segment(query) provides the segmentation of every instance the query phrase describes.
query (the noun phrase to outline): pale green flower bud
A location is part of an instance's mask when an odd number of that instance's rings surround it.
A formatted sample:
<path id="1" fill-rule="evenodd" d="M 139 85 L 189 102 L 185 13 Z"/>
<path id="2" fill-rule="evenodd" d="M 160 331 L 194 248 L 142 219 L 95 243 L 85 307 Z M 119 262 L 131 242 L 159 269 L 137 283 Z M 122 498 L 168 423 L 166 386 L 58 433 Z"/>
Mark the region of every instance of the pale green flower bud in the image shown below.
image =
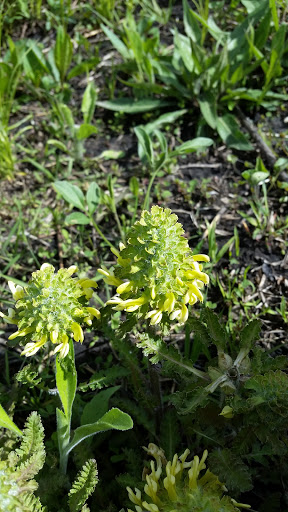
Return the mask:
<path id="1" fill-rule="evenodd" d="M 140 220 L 134 224 L 127 236 L 127 246 L 121 244 L 119 252 L 114 251 L 117 257 L 117 264 L 113 273 L 101 268 L 99 272 L 103 275 L 106 282 L 117 287 L 117 296 L 113 297 L 107 304 L 112 304 L 116 310 L 130 312 L 137 311 L 139 317 L 149 319 L 152 325 L 158 325 L 162 320 L 164 316 L 180 323 L 186 323 L 189 314 L 188 306 L 203 301 L 203 295 L 200 290 L 209 283 L 209 276 L 202 271 L 202 262 L 209 262 L 209 257 L 203 254 L 193 255 L 184 234 L 181 224 L 177 222 L 178 217 L 171 213 L 171 209 L 164 209 L 154 205 L 150 212 L 143 211 Z"/>
<path id="2" fill-rule="evenodd" d="M 89 300 L 93 292 L 92 287 L 97 288 L 96 282 L 87 278 L 78 280 L 71 277 L 78 268 L 74 265 L 66 269 L 60 269 L 56 274 L 53 265 L 44 263 L 40 270 L 33 273 L 28 285 L 22 288 L 9 283 L 13 296 L 16 301 L 14 314 L 9 311 L 9 318 L 2 314 L 3 318 L 18 325 L 18 330 L 9 337 L 9 339 L 22 338 L 21 345 L 25 345 L 22 354 L 28 356 L 35 354 L 38 350 L 50 340 L 56 346 L 54 352 L 59 352 L 61 357 L 65 357 L 69 350 L 69 337 L 82 343 L 84 339 L 84 335 L 81 324 L 91 325 L 93 317 L 99 318 L 100 314 L 97 309 L 89 306 Z"/>

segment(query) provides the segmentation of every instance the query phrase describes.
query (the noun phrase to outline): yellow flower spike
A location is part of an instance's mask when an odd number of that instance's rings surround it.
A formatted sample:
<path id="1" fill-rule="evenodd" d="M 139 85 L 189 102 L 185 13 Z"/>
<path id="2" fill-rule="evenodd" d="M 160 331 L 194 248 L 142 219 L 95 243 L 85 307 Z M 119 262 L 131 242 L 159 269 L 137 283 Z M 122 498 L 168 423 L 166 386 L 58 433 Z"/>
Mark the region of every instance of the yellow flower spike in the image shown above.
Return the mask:
<path id="1" fill-rule="evenodd" d="M 73 322 L 71 326 L 71 331 L 72 329 L 74 339 L 76 342 L 79 341 L 82 343 L 84 339 L 84 336 L 83 331 L 81 327 L 77 322 Z"/>
<path id="2" fill-rule="evenodd" d="M 143 448 L 157 460 L 157 472 L 155 472 L 155 464 L 153 460 L 151 463 L 151 473 L 146 476 L 146 483 L 144 487 L 144 492 L 148 499 L 142 498 L 141 492 L 136 488 L 134 493 L 131 488 L 127 488 L 130 501 L 134 504 L 133 510 L 128 509 L 128 512 L 174 512 L 178 511 L 184 512 L 211 510 L 221 510 L 221 512 L 240 512 L 237 507 L 249 509 L 249 505 L 245 505 L 237 502 L 228 496 L 222 496 L 227 490 L 223 484 L 219 481 L 218 477 L 208 470 L 204 474 L 200 475 L 201 471 L 206 470 L 206 461 L 208 454 L 206 449 L 201 458 L 195 456 L 192 461 L 187 461 L 190 452 L 187 448 L 179 458 L 177 454 L 174 455 L 173 459 L 165 464 L 166 476 L 162 470 L 162 461 L 165 460 L 165 453 L 155 445 L 151 443 L 148 448 Z"/>
<path id="3" fill-rule="evenodd" d="M 138 297 L 140 298 L 132 299 L 128 299 L 124 301 L 121 301 L 115 309 L 120 310 L 118 311 L 124 310 L 129 307 L 129 308 L 134 307 L 138 308 L 146 302 L 147 302 L 147 299 L 144 297 Z M 111 300 L 106 303 L 111 303 L 112 299 Z"/>
<path id="4" fill-rule="evenodd" d="M 117 292 L 123 300 L 118 303 L 117 310 L 130 313 L 134 312 L 138 318 L 149 318 L 152 326 L 167 320 L 185 322 L 188 317 L 187 306 L 203 300 L 203 296 L 199 290 L 205 285 L 209 283 L 209 278 L 202 270 L 202 263 L 209 262 L 209 257 L 205 255 L 193 255 L 186 239 L 183 235 L 184 231 L 176 216 L 168 209 L 152 206 L 151 210 L 142 212 L 140 220 L 134 224 L 127 235 L 127 245 L 120 245 L 119 255 L 113 273 L 106 270 L 99 270 L 107 283 L 117 286 Z M 136 297 L 145 296 L 147 300 L 137 308 L 130 301 Z M 195 294 L 188 286 L 193 284 L 197 289 Z M 115 297 L 115 303 L 119 297 Z M 109 300 L 107 304 L 113 304 Z M 184 308 L 183 304 L 188 304 Z"/>
<path id="5" fill-rule="evenodd" d="M 77 266 L 73 265 L 66 269 L 62 267 L 57 273 L 51 264 L 45 262 L 38 271 L 32 273 L 32 278 L 24 288 L 15 286 L 11 281 L 9 286 L 16 301 L 15 311 L 10 309 L 7 320 L 17 324 L 18 330 L 10 336 L 10 340 L 20 337 L 19 344 L 24 346 L 22 354 L 28 356 L 35 354 L 46 343 L 51 342 L 56 346 L 54 352 L 59 352 L 61 357 L 65 357 L 69 350 L 69 335 L 73 332 L 75 341 L 83 342 L 84 336 L 81 324 L 91 325 L 93 316 L 99 317 L 100 313 L 96 308 L 89 309 L 89 299 L 93 292 L 92 287 L 98 286 L 95 281 L 87 278 L 79 279 L 71 277 L 77 270 Z"/>
<path id="6" fill-rule="evenodd" d="M 89 313 L 93 316 L 97 318 L 99 320 L 101 316 L 100 312 L 95 308 L 93 307 L 88 307 L 86 308 Z"/>

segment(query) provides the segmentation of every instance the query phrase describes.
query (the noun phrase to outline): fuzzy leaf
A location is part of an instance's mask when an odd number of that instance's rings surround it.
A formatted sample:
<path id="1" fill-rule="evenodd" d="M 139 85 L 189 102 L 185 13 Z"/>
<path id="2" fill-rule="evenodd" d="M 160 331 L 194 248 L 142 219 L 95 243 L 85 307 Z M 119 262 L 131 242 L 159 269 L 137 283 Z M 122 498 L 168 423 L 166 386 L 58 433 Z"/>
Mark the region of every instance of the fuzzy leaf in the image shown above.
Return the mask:
<path id="1" fill-rule="evenodd" d="M 108 410 L 109 404 L 109 400 L 114 393 L 121 387 L 119 386 L 115 386 L 99 392 L 85 405 L 81 418 L 81 425 L 94 423 L 100 419 Z"/>
<path id="2" fill-rule="evenodd" d="M 42 469 L 45 459 L 44 434 L 44 430 L 42 425 L 40 416 L 36 412 L 32 412 L 26 422 L 20 447 L 14 451 L 18 460 L 17 464 L 21 471 L 25 472 L 25 480 L 31 479 Z"/>
<path id="3" fill-rule="evenodd" d="M 259 340 L 259 336 L 261 329 L 261 322 L 258 320 L 253 320 L 250 322 L 241 330 L 240 335 L 240 347 L 243 348 L 247 348 L 251 349 L 255 341 Z"/>
<path id="4" fill-rule="evenodd" d="M 228 339 L 227 334 L 225 330 L 220 323 L 216 314 L 211 311 L 210 309 L 206 308 L 204 312 L 204 317 L 205 321 L 207 324 L 209 334 L 213 340 L 217 348 L 222 348 L 220 349 L 225 350 Z"/>

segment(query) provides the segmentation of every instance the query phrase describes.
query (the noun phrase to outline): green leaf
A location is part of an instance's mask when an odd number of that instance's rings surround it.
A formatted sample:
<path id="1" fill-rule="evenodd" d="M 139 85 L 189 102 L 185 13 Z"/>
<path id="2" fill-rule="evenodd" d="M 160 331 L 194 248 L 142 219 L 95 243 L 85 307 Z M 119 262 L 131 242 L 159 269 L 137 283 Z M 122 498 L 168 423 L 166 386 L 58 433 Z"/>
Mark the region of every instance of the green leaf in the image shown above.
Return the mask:
<path id="1" fill-rule="evenodd" d="M 114 47 L 120 54 L 124 59 L 126 61 L 131 59 L 131 55 L 129 50 L 116 34 L 106 26 L 103 24 L 99 25 L 103 31 L 110 41 Z"/>
<path id="2" fill-rule="evenodd" d="M 81 106 L 81 110 L 83 115 L 85 125 L 86 124 L 90 124 L 93 118 L 94 112 L 95 110 L 97 94 L 94 82 L 89 82 L 84 92 Z"/>
<path id="3" fill-rule="evenodd" d="M 212 471 L 216 473 L 222 483 L 226 484 L 230 492 L 246 492 L 252 489 L 253 486 L 248 466 L 241 460 L 241 458 L 228 449 L 222 449 L 213 451 L 209 456 L 209 466 Z"/>
<path id="4" fill-rule="evenodd" d="M 226 344 L 228 340 L 227 334 L 225 330 L 220 323 L 216 314 L 211 311 L 210 309 L 206 308 L 204 312 L 204 318 L 207 325 L 209 334 L 213 340 L 217 348 L 222 348 L 222 350 L 224 350 L 226 346 Z"/>
<path id="5" fill-rule="evenodd" d="M 65 144 L 62 142 L 56 139 L 49 139 L 46 144 L 49 145 L 51 145 L 67 153 L 68 151 L 68 150 Z"/>
<path id="6" fill-rule="evenodd" d="M 164 125 L 174 123 L 178 118 L 183 116 L 187 111 L 187 109 L 183 109 L 181 110 L 174 111 L 172 112 L 166 113 L 160 116 L 154 121 L 151 122 L 143 126 L 147 134 L 154 133 L 155 129 L 159 128 Z"/>
<path id="7" fill-rule="evenodd" d="M 76 134 L 78 140 L 82 140 L 87 138 L 96 133 L 98 133 L 98 129 L 94 126 L 90 124 L 81 124 L 79 128 L 77 129 Z"/>
<path id="8" fill-rule="evenodd" d="M 101 101 L 97 101 L 96 104 L 101 107 L 110 110 L 117 111 L 130 114 L 146 112 L 157 109 L 158 108 L 162 108 L 166 106 L 171 105 L 171 102 L 166 101 L 162 100 L 148 98 L 139 100 L 131 98 L 118 98 L 120 99 Z"/>
<path id="9" fill-rule="evenodd" d="M 141 159 L 143 159 L 143 157 L 147 158 L 147 159 L 152 166 L 154 161 L 154 156 L 152 140 L 145 130 L 142 126 L 139 126 L 134 128 L 135 133 L 136 135 L 142 151 L 138 152 Z"/>
<path id="10" fill-rule="evenodd" d="M 80 442 L 89 437 L 98 433 L 113 429 L 123 431 L 131 429 L 133 426 L 133 422 L 131 417 L 127 414 L 116 408 L 112 408 L 111 410 L 107 412 L 104 416 L 95 423 L 81 426 L 77 428 L 74 432 L 74 436 L 72 440 L 69 444 L 66 449 L 66 454 L 69 454 L 71 450 L 77 446 Z"/>
<path id="11" fill-rule="evenodd" d="M 72 184 L 72 183 L 65 181 L 56 181 L 53 185 L 54 189 L 69 203 L 75 207 L 81 210 L 85 210 L 85 199 L 83 193 L 78 186 Z"/>
<path id="12" fill-rule="evenodd" d="M 216 129 L 217 122 L 217 118 L 216 99 L 215 95 L 210 92 L 205 92 L 199 96 L 198 101 L 202 115 L 207 123 L 211 128 Z"/>
<path id="13" fill-rule="evenodd" d="M 81 418 L 81 425 L 94 423 L 98 421 L 108 410 L 109 406 L 109 401 L 111 397 L 121 386 L 115 386 L 110 388 L 109 388 L 99 392 L 85 405 Z"/>
<path id="14" fill-rule="evenodd" d="M 92 215 L 96 210 L 99 204 L 101 194 L 100 189 L 97 183 L 96 182 L 92 182 L 89 186 L 88 190 L 86 194 L 86 199 L 88 207 L 89 213 Z"/>
<path id="15" fill-rule="evenodd" d="M 213 144 L 213 140 L 209 138 L 203 137 L 200 137 L 193 139 L 184 143 L 177 147 L 174 151 L 169 154 L 173 156 L 181 155 L 197 151 L 198 150 L 203 150 L 212 145 Z"/>
<path id="16" fill-rule="evenodd" d="M 120 150 L 121 151 L 113 150 L 105 150 L 96 158 L 99 159 L 112 160 L 116 160 L 125 156 L 125 152 Z"/>
<path id="17" fill-rule="evenodd" d="M 185 31 L 188 37 L 190 37 L 192 41 L 196 43 L 201 41 L 201 36 L 202 34 L 201 29 L 198 22 L 197 22 L 193 16 L 193 12 L 189 7 L 187 0 L 183 0 L 183 8 L 184 14 L 183 18 Z"/>
<path id="18" fill-rule="evenodd" d="M 55 63 L 57 67 L 60 74 L 60 77 L 62 84 L 64 80 L 71 63 L 73 54 L 73 45 L 70 37 L 62 25 L 59 25 L 57 30 L 56 43 L 55 41 L 54 53 Z"/>
<path id="19" fill-rule="evenodd" d="M 69 352 L 65 358 L 61 358 L 58 354 L 56 360 L 56 381 L 57 389 L 59 394 L 66 418 L 68 419 L 71 418 L 73 402 L 75 397 L 77 384 L 77 373 L 75 368 L 74 355 L 74 349 L 73 342 L 71 339 L 69 342 Z"/>
<path id="20" fill-rule="evenodd" d="M 94 459 L 90 459 L 84 464 L 83 468 L 79 471 L 70 491 L 69 492 L 69 506 L 70 512 L 79 512 L 89 497 L 93 492 L 98 482 L 98 474 L 96 461 Z"/>
<path id="21" fill-rule="evenodd" d="M 217 130 L 220 136 L 227 146 L 240 150 L 247 151 L 252 151 L 253 147 L 245 136 L 240 129 L 236 120 L 234 116 L 230 114 L 227 114 L 222 117 L 218 117 L 217 122 Z"/>
<path id="22" fill-rule="evenodd" d="M 18 435 L 22 436 L 23 434 L 22 432 L 10 418 L 6 412 L 0 404 L 0 427 L 9 429 Z"/>
<path id="23" fill-rule="evenodd" d="M 86 225 L 90 224 L 90 220 L 89 219 L 84 213 L 78 212 L 72 212 L 72 213 L 65 217 L 65 224 L 72 225 L 76 224 L 77 225 Z"/>

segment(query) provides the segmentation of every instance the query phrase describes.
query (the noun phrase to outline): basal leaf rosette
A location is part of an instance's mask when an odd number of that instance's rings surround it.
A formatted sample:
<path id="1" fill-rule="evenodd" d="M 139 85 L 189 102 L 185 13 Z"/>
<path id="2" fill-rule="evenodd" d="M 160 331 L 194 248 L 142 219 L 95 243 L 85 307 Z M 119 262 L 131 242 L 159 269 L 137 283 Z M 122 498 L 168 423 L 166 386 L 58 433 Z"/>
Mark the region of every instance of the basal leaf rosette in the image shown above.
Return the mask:
<path id="1" fill-rule="evenodd" d="M 15 309 L 9 309 L 8 316 L 0 314 L 6 321 L 17 325 L 18 330 L 9 337 L 10 340 L 17 338 L 21 339 L 21 346 L 25 345 L 22 354 L 28 356 L 35 354 L 38 350 L 50 340 L 56 346 L 54 352 L 59 352 L 61 357 L 65 357 L 69 350 L 69 338 L 73 338 L 77 342 L 83 342 L 84 336 L 81 324 L 91 325 L 94 317 L 99 318 L 100 314 L 98 310 L 88 305 L 93 292 L 92 288 L 98 287 L 95 281 L 88 279 L 76 279 L 71 277 L 77 270 L 77 266 L 72 266 L 67 269 L 60 269 L 56 274 L 53 265 L 45 263 L 40 269 L 32 274 L 32 278 L 26 287 L 15 286 L 13 282 L 8 283 L 16 302 Z"/>
<path id="2" fill-rule="evenodd" d="M 239 503 L 223 493 L 228 490 L 208 468 L 203 474 L 206 467 L 205 461 L 208 455 L 207 449 L 205 450 L 202 457 L 195 456 L 191 462 L 186 461 L 190 452 L 187 448 L 179 458 L 176 453 L 172 460 L 167 462 L 163 450 L 159 448 L 151 442 L 146 450 L 148 454 L 155 458 L 156 462 L 152 461 L 150 474 L 146 474 L 146 481 L 143 494 L 137 487 L 134 491 L 128 486 L 127 489 L 130 501 L 134 504 L 134 510 L 128 509 L 128 512 L 210 512 L 238 512 L 240 508 L 245 508 L 249 510 L 250 506 Z"/>
<path id="3" fill-rule="evenodd" d="M 117 295 L 106 303 L 112 304 L 116 310 L 131 312 L 137 311 L 140 317 L 145 317 L 153 325 L 160 323 L 164 314 L 169 315 L 170 320 L 176 320 L 180 323 L 185 323 L 188 317 L 188 306 L 203 301 L 202 288 L 209 283 L 209 276 L 202 271 L 202 262 L 209 262 L 209 257 L 203 254 L 193 255 L 186 239 L 183 235 L 184 231 L 181 224 L 177 222 L 178 217 L 169 210 L 154 205 L 150 211 L 143 211 L 140 220 L 134 224 L 127 236 L 128 241 L 126 245 L 120 243 L 120 250 L 117 254 L 117 265 L 113 272 L 102 268 L 98 270 L 104 277 L 105 281 L 109 284 L 117 286 Z"/>

